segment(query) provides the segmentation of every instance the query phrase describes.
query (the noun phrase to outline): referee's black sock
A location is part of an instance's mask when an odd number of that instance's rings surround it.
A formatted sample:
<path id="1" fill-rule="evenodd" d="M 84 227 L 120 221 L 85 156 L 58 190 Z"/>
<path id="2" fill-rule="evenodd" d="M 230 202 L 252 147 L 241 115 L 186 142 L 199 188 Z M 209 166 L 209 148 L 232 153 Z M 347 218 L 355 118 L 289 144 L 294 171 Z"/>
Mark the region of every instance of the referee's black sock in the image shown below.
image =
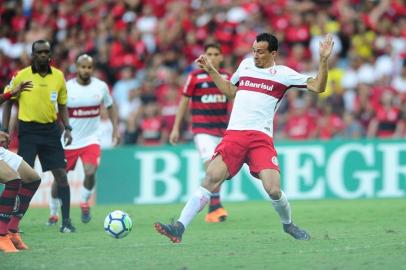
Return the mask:
<path id="1" fill-rule="evenodd" d="M 59 186 L 58 184 L 57 191 L 58 198 L 62 199 L 61 200 L 61 208 L 62 218 L 62 222 L 65 220 L 70 218 L 70 189 L 69 185 L 65 186 Z"/>

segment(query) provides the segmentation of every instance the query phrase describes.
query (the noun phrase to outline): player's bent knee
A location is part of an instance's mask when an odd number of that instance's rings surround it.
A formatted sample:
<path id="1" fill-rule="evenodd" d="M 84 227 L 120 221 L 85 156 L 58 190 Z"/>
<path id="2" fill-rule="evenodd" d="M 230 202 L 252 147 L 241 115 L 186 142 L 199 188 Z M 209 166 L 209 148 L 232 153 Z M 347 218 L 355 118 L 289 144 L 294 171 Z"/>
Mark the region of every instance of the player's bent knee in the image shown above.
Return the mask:
<path id="1" fill-rule="evenodd" d="M 221 179 L 220 179 L 214 175 L 210 174 L 206 174 L 206 176 L 202 184 L 202 186 L 211 192 L 213 192 L 217 189 L 221 182 Z"/>
<path id="2" fill-rule="evenodd" d="M 0 182 L 3 183 L 19 178 L 20 178 L 19 174 L 10 167 L 7 163 L 2 160 L 0 160 Z"/>
<path id="3" fill-rule="evenodd" d="M 97 169 L 95 166 L 85 166 L 84 172 L 85 176 L 90 177 L 94 177 L 96 173 Z"/>
<path id="4" fill-rule="evenodd" d="M 221 176 L 218 174 L 211 172 L 208 171 L 206 174 L 205 181 L 206 183 L 215 184 L 216 184 L 222 181 Z"/>
<path id="5" fill-rule="evenodd" d="M 20 178 L 18 174 L 14 172 L 2 172 L 0 175 L 0 183 L 4 183 L 3 184 L 9 181 Z"/>
<path id="6" fill-rule="evenodd" d="M 38 173 L 30 166 L 24 160 L 20 165 L 18 169 L 18 174 L 20 175 L 21 179 L 24 183 L 28 183 L 33 182 L 40 180 L 40 177 Z"/>
<path id="7" fill-rule="evenodd" d="M 274 200 L 279 200 L 281 196 L 281 190 L 279 189 L 272 189 L 274 190 L 270 190 L 268 191 L 267 189 L 267 192 L 270 198 Z"/>
<path id="8" fill-rule="evenodd" d="M 24 177 L 23 176 L 21 180 L 25 183 L 29 183 L 37 181 L 40 181 L 41 179 L 39 175 L 35 172 L 34 173 L 28 176 Z"/>
<path id="9" fill-rule="evenodd" d="M 63 169 L 55 169 L 51 171 L 54 177 L 55 182 L 60 186 L 69 186 L 66 171 Z"/>
<path id="10" fill-rule="evenodd" d="M 91 179 L 95 179 L 95 173 L 85 173 L 85 177 Z"/>
<path id="11" fill-rule="evenodd" d="M 62 180 L 61 179 L 57 180 L 55 179 L 56 184 L 57 182 L 57 186 L 61 187 L 65 187 L 69 186 L 69 184 L 67 180 L 66 179 Z"/>

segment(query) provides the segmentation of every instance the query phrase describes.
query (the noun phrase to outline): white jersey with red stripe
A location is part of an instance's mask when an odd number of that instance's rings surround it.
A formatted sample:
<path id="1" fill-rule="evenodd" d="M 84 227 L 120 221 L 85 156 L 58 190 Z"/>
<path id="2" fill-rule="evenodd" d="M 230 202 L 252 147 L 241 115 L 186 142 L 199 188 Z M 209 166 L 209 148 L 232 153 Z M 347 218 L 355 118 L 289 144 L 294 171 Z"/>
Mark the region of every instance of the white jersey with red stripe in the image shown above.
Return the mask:
<path id="1" fill-rule="evenodd" d="M 71 134 L 73 139 L 72 144 L 68 146 L 64 146 L 65 149 L 78 149 L 93 144 L 100 144 L 99 134 L 100 116 L 100 107 L 102 103 L 106 108 L 111 106 L 113 103 L 107 84 L 98 78 L 92 77 L 89 85 L 80 85 L 75 77 L 67 82 L 67 91 L 68 97 L 67 106 L 69 115 L 70 123 L 73 129 Z"/>
<path id="2" fill-rule="evenodd" d="M 237 70 L 231 77 L 231 83 L 238 86 L 227 130 L 255 130 L 263 132 L 273 137 L 273 122 L 275 113 L 279 103 L 287 90 L 292 87 L 303 88 L 307 88 L 307 80 L 311 77 L 299 73 L 288 67 L 281 65 L 276 65 L 270 68 L 256 68 L 253 58 L 247 58 L 241 62 Z"/>

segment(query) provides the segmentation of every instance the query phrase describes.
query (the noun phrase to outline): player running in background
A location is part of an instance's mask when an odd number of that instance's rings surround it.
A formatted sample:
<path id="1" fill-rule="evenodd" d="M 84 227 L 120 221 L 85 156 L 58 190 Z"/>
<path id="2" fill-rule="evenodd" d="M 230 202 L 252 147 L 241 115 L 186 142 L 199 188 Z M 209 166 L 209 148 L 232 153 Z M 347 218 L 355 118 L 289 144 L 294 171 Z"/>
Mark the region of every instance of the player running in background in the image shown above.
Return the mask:
<path id="1" fill-rule="evenodd" d="M 323 92 L 326 86 L 328 67 L 327 62 L 333 47 L 332 35 L 327 35 L 320 45 L 320 54 L 318 74 L 315 78 L 303 75 L 285 66 L 275 64 L 278 47 L 278 42 L 276 37 L 268 33 L 262 33 L 257 36 L 253 46 L 253 57 L 245 59 L 241 62 L 237 70 L 229 81 L 220 75 L 204 54 L 196 60 L 200 67 L 208 73 L 221 91 L 229 98 L 235 97 L 234 104 L 227 130 L 221 142 L 216 148 L 214 157 L 210 163 L 203 183 L 189 199 L 183 209 L 177 222 L 170 224 L 164 224 L 157 221 L 154 225 L 156 230 L 169 238 L 173 243 L 179 243 L 186 228 L 192 220 L 207 203 L 212 192 L 216 190 L 223 181 L 232 177 L 238 172 L 243 164 L 247 162 L 252 175 L 260 179 L 265 190 L 271 199 L 271 203 L 279 216 L 284 231 L 299 240 L 310 240 L 310 235 L 292 222 L 290 206 L 286 196 L 280 188 L 280 175 L 276 152 L 273 143 L 273 119 L 278 104 L 287 90 L 291 87 L 304 88 L 317 93 Z"/>
<path id="2" fill-rule="evenodd" d="M 107 109 L 108 116 L 113 126 L 112 139 L 114 146 L 120 143 L 120 137 L 118 127 L 118 115 L 107 85 L 106 83 L 97 78 L 92 77 L 94 64 L 93 58 L 87 54 L 83 54 L 78 56 L 76 63 L 77 72 L 77 76 L 67 82 L 67 86 L 68 100 L 67 104 L 72 130 L 73 143 L 67 146 L 64 146 L 67 163 L 67 171 L 73 170 L 80 157 L 83 164 L 85 179 L 81 191 L 81 200 L 80 204 L 81 210 L 81 219 L 83 223 L 87 223 L 91 220 L 89 203 L 88 202 L 95 185 L 95 176 L 99 163 L 101 153 L 99 135 L 100 116 L 101 104 Z M 59 201 L 56 197 L 55 186 L 53 184 L 51 195 L 49 224 L 57 223 L 58 217 L 57 212 Z"/>
<path id="3" fill-rule="evenodd" d="M 28 249 L 28 247 L 22 240 L 19 231 L 19 223 L 26 212 L 29 206 L 31 200 L 39 186 L 41 181 L 39 176 L 34 169 L 27 164 L 20 156 L 6 149 L 10 140 L 8 135 L 5 131 L 0 131 L 0 183 L 4 184 L 4 189 L 0 196 L 0 250 L 6 253 L 18 252 L 18 250 Z M 0 104 L 14 96 L 18 96 L 23 91 L 30 90 L 33 86 L 31 81 L 23 82 L 9 92 L 0 95 Z"/>
<path id="4" fill-rule="evenodd" d="M 204 70 L 199 69 L 190 73 L 185 84 L 173 127 L 170 135 L 169 140 L 172 145 L 176 145 L 180 136 L 181 125 L 188 108 L 189 102 L 191 99 L 192 131 L 194 135 L 194 142 L 203 161 L 205 170 L 207 170 L 208 165 L 214 153 L 215 147 L 219 144 L 226 129 L 229 117 L 228 110 L 229 102 L 225 95 L 220 92 L 211 78 Z M 223 207 L 220 200 L 220 186 L 210 195 L 210 200 L 208 213 L 205 218 L 206 222 L 221 222 L 225 220 L 227 216 L 227 212 Z M 218 70 L 222 76 L 229 79 L 230 75 L 219 68 L 223 59 L 220 46 L 216 44 L 207 44 L 204 49 L 205 54 L 214 67 Z"/>

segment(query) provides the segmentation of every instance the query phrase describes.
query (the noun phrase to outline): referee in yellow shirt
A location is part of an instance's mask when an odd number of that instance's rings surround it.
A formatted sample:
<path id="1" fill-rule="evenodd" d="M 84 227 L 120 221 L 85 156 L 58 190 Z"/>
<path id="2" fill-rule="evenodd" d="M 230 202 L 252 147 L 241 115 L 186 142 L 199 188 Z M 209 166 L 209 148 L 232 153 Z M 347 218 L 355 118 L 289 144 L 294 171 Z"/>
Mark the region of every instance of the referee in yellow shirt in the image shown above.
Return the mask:
<path id="1" fill-rule="evenodd" d="M 36 156 L 38 155 L 43 171 L 51 171 L 58 186 L 56 197 L 61 199 L 62 224 L 60 228 L 60 232 L 65 233 L 76 231 L 70 220 L 70 190 L 65 169 L 66 163 L 64 152 L 61 141 L 61 131 L 57 121 L 58 112 L 64 126 L 64 142 L 68 145 L 72 142 L 71 132 L 72 128 L 69 124 L 69 119 L 66 105 L 67 101 L 67 90 L 63 73 L 50 65 L 51 55 L 51 47 L 49 42 L 44 40 L 37 40 L 32 45 L 32 65 L 21 70 L 15 75 L 10 83 L 10 87 L 6 88 L 5 93 L 23 81 L 32 81 L 33 87 L 31 91 L 25 91 L 15 98 L 19 105 L 18 118 L 18 132 L 19 144 L 18 153 L 27 163 L 33 167 Z M 10 117 L 13 98 L 5 104 L 3 115 L 3 127 L 7 127 L 2 131 L 8 131 Z"/>

